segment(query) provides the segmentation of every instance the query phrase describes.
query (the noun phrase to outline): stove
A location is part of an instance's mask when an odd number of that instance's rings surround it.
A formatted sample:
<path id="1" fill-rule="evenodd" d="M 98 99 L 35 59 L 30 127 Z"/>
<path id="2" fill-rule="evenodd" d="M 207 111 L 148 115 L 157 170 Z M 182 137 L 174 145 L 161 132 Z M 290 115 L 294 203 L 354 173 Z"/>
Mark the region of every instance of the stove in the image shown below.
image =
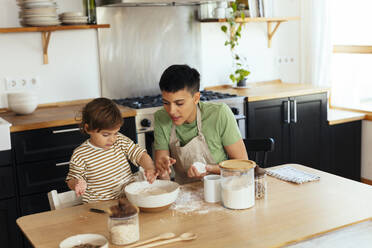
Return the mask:
<path id="1" fill-rule="evenodd" d="M 163 105 L 162 101 L 162 97 L 159 93 L 159 95 L 149 96 L 144 96 L 129 98 L 118 99 L 114 99 L 114 101 L 118 104 L 132 108 L 137 109 L 149 108 L 162 106 Z M 233 94 L 224 93 L 202 90 L 204 91 L 200 91 L 201 95 L 200 100 L 203 101 L 218 100 L 222 99 L 238 97 L 237 95 Z"/>
<path id="2" fill-rule="evenodd" d="M 148 151 L 153 149 L 149 143 L 153 143 L 154 117 L 154 113 L 158 110 L 163 109 L 162 97 L 159 93 L 159 95 L 148 96 L 144 96 L 129 98 L 117 99 L 113 99 L 114 102 L 120 105 L 126 106 L 131 108 L 136 109 L 137 114 L 135 118 L 136 126 L 136 131 L 138 139 L 138 144 L 142 146 L 147 148 Z M 245 97 L 232 94 L 216 92 L 212 91 L 204 90 L 200 91 L 201 95 L 200 100 L 204 101 L 223 102 L 230 107 L 236 119 L 243 138 L 245 138 L 245 101 Z M 153 137 L 148 137 L 150 135 Z"/>

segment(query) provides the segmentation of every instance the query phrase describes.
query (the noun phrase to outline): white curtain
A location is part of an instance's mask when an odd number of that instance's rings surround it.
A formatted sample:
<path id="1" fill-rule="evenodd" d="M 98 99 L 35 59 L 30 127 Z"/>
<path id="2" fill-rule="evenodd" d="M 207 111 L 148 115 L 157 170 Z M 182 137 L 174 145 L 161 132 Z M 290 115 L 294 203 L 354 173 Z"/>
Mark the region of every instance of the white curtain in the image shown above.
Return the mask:
<path id="1" fill-rule="evenodd" d="M 313 85 L 330 87 L 331 83 L 330 79 L 331 73 L 332 43 L 331 27 L 330 4 L 331 6 L 330 0 L 302 0 L 301 5 L 301 83 L 313 84 Z"/>

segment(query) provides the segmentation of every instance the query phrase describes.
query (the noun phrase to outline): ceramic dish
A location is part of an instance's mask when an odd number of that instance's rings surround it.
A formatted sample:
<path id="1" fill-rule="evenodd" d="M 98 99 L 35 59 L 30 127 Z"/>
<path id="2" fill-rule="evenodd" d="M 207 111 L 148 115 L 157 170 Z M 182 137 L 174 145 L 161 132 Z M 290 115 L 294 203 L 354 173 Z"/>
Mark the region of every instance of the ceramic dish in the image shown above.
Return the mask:
<path id="1" fill-rule="evenodd" d="M 37 22 L 33 23 L 25 22 L 24 24 L 28 25 L 29 26 L 54 26 L 59 25 L 62 23 L 60 22 Z"/>
<path id="2" fill-rule="evenodd" d="M 32 3 L 24 3 L 23 6 L 24 8 L 29 9 L 44 7 L 53 7 L 58 6 L 55 3 L 51 2 L 36 2 Z"/>
<path id="3" fill-rule="evenodd" d="M 60 15 L 60 16 L 65 17 L 82 17 L 85 15 L 81 12 L 65 12 L 61 14 Z"/>
<path id="4" fill-rule="evenodd" d="M 64 240 L 59 244 L 59 248 L 73 248 L 74 246 L 86 244 L 96 245 L 100 245 L 100 248 L 108 248 L 108 242 L 106 238 L 102 235 L 96 234 L 80 234 L 73 236 L 69 237 Z"/>
<path id="5" fill-rule="evenodd" d="M 125 193 L 127 197 L 130 202 L 138 207 L 141 211 L 148 212 L 156 212 L 164 210 L 168 208 L 177 198 L 179 191 L 179 184 L 168 180 L 156 180 L 153 184 L 149 184 L 147 181 L 138 182 L 134 182 L 125 187 Z"/>
<path id="6" fill-rule="evenodd" d="M 25 9 L 23 10 L 23 14 L 56 14 L 56 8 L 38 8 L 34 9 Z"/>
<path id="7" fill-rule="evenodd" d="M 23 0 L 23 3 L 27 3 L 42 2 L 54 2 L 54 0 Z"/>

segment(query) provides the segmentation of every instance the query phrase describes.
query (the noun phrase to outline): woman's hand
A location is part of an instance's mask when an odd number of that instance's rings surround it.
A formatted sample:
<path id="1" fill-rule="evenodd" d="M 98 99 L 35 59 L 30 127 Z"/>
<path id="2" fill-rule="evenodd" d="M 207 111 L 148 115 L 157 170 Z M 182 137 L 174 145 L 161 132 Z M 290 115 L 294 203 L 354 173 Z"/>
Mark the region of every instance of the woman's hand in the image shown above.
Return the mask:
<path id="1" fill-rule="evenodd" d="M 165 172 L 168 172 L 169 175 L 171 172 L 170 166 L 171 166 L 176 163 L 176 161 L 175 159 L 170 157 L 171 156 L 163 156 L 156 160 L 156 167 L 161 175 Z"/>
<path id="2" fill-rule="evenodd" d="M 74 190 L 77 196 L 80 196 L 84 194 L 86 190 L 87 186 L 87 184 L 85 180 L 81 179 L 75 179 L 76 181 L 74 186 Z"/>
<path id="3" fill-rule="evenodd" d="M 187 172 L 187 176 L 191 178 L 200 178 L 204 177 L 207 173 L 208 172 L 200 173 L 199 173 L 198 169 L 192 165 Z"/>
<path id="4" fill-rule="evenodd" d="M 145 169 L 144 172 L 146 178 L 149 183 L 152 184 L 156 179 L 158 175 L 158 172 L 154 169 Z"/>

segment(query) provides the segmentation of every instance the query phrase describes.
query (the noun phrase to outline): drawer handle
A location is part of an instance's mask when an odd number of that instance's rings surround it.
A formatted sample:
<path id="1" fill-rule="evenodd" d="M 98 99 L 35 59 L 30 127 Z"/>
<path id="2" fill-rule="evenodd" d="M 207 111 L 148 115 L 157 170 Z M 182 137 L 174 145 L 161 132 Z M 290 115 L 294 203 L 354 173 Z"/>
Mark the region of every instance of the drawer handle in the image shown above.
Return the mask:
<path id="1" fill-rule="evenodd" d="M 78 128 L 72 128 L 70 129 L 55 130 L 53 130 L 53 134 L 64 133 L 69 132 L 80 131 L 80 129 Z"/>
<path id="2" fill-rule="evenodd" d="M 59 163 L 56 163 L 56 166 L 60 166 L 69 165 L 69 162 L 63 162 Z"/>

